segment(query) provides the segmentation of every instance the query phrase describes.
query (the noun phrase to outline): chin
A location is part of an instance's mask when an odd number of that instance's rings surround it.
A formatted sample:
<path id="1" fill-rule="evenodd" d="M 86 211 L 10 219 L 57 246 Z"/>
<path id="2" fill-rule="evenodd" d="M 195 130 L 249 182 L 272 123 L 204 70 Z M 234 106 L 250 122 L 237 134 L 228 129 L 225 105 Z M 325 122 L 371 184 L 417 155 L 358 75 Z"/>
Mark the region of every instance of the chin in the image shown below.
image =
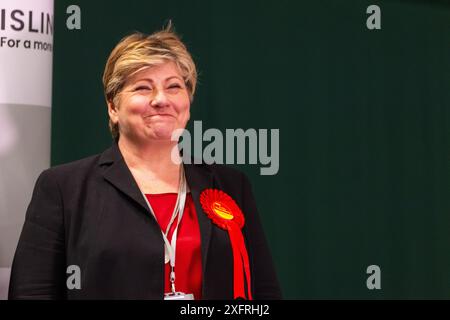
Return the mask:
<path id="1" fill-rule="evenodd" d="M 153 140 L 166 141 L 171 141 L 172 135 L 173 130 L 164 129 L 166 130 L 152 130 L 152 132 L 146 135 L 149 138 Z"/>

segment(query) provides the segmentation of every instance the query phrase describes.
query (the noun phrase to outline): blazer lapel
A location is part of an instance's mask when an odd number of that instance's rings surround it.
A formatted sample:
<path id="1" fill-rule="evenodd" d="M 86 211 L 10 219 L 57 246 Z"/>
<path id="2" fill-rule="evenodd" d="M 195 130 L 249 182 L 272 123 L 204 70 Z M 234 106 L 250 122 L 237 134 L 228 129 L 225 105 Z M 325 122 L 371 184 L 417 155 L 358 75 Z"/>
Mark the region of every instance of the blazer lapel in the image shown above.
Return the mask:
<path id="1" fill-rule="evenodd" d="M 187 183 L 190 189 L 196 210 L 201 236 L 201 245 L 202 265 L 203 275 L 205 274 L 205 270 L 210 240 L 211 238 L 212 224 L 211 220 L 207 217 L 205 212 L 204 212 L 199 199 L 202 191 L 208 188 L 213 188 L 213 177 L 208 168 L 200 165 L 190 164 L 184 164 Z M 205 286 L 205 279 L 203 276 L 203 289 Z"/>
<path id="2" fill-rule="evenodd" d="M 141 206 L 151 215 L 147 204 L 131 172 L 125 162 L 116 143 L 114 143 L 112 147 L 108 149 L 101 155 L 99 163 L 100 165 L 111 164 L 103 172 L 104 178 Z"/>

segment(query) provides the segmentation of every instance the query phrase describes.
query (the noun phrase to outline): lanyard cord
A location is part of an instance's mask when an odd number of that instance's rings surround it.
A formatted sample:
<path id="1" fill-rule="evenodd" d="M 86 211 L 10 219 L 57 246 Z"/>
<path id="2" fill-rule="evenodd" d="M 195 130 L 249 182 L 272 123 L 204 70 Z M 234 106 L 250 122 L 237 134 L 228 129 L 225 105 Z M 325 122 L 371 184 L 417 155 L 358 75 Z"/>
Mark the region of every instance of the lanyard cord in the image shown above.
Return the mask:
<path id="1" fill-rule="evenodd" d="M 170 221 L 167 227 L 165 233 L 162 229 L 161 231 L 165 245 L 165 263 L 170 262 L 171 269 L 170 278 L 172 294 L 176 292 L 175 287 L 175 262 L 176 244 L 178 228 L 182 218 L 186 201 L 187 187 L 184 171 L 183 165 L 181 165 L 180 168 L 179 185 L 177 198 L 173 213 Z M 178 215 L 178 218 L 175 229 L 173 233 L 170 243 L 167 237 L 170 229 L 174 221 Z M 151 213 L 156 220 L 156 216 L 150 203 L 144 193 L 144 198 L 148 206 Z"/>

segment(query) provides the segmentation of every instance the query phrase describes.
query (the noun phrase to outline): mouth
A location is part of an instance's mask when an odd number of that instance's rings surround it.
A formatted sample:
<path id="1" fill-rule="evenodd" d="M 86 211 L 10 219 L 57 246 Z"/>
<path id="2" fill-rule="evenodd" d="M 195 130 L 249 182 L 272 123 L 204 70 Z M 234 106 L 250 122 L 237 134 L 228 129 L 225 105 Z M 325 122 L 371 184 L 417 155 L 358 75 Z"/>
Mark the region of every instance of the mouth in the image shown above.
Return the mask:
<path id="1" fill-rule="evenodd" d="M 159 117 L 174 117 L 173 115 L 169 114 L 156 114 L 152 115 L 149 115 L 144 117 L 144 118 Z"/>

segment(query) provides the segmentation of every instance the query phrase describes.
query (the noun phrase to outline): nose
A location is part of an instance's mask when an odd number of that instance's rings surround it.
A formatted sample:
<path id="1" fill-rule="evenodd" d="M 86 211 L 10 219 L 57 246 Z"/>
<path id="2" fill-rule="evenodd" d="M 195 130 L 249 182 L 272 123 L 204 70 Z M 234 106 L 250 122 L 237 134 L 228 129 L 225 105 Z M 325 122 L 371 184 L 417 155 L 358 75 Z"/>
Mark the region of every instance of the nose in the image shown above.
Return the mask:
<path id="1" fill-rule="evenodd" d="M 152 107 L 156 107 L 154 108 L 160 107 L 164 107 L 168 105 L 168 99 L 166 95 L 163 90 L 157 90 L 154 95 L 150 103 Z"/>

